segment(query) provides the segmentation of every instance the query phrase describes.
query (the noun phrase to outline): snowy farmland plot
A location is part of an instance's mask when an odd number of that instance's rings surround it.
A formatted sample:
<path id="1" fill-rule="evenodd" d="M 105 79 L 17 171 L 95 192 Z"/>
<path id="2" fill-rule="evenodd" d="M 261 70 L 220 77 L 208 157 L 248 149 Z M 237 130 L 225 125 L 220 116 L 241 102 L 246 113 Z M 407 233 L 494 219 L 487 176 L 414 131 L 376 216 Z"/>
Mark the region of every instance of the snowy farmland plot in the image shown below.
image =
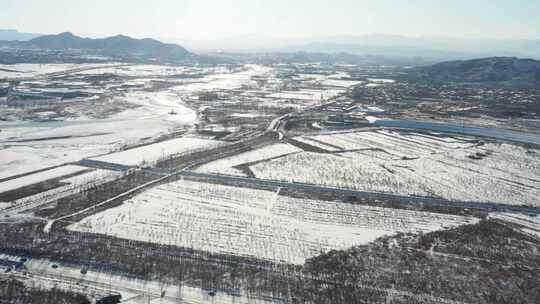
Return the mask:
<path id="1" fill-rule="evenodd" d="M 84 167 L 71 165 L 63 166 L 49 170 L 9 180 L 0 183 L 0 193 L 31 185 L 46 180 L 57 178 L 64 176 L 78 173 L 89 169 Z"/>
<path id="2" fill-rule="evenodd" d="M 130 199 L 120 206 L 95 214 L 69 226 L 68 230 L 106 234 L 122 238 L 172 245 L 219 253 L 254 257 L 268 260 L 302 264 L 308 258 L 330 250 L 368 243 L 381 236 L 404 232 L 431 231 L 469 223 L 474 223 L 477 219 L 459 216 L 354 205 L 346 203 L 289 198 L 270 191 L 258 190 L 181 180 L 150 189 Z"/>
<path id="3" fill-rule="evenodd" d="M 304 89 L 306 90 L 294 91 L 287 91 L 275 93 L 268 95 L 267 97 L 271 98 L 299 100 L 306 100 L 314 102 L 324 100 L 335 97 L 344 92 L 346 92 L 342 89 L 330 89 L 314 90 L 310 90 Z"/>
<path id="4" fill-rule="evenodd" d="M 55 73 L 64 71 L 72 69 L 89 68 L 98 68 L 105 65 L 111 65 L 109 64 L 39 64 L 29 63 L 27 64 L 18 64 L 10 65 L 0 64 L 0 79 L 5 78 L 9 78 L 32 77 L 42 75 L 50 73 Z"/>
<path id="5" fill-rule="evenodd" d="M 120 172 L 101 169 L 93 169 L 92 171 L 60 180 L 61 183 L 65 183 L 66 185 L 30 196 L 22 198 L 14 202 L 14 205 L 25 204 L 25 203 L 34 202 L 42 204 L 80 192 L 85 189 L 114 180 L 122 176 Z"/>
<path id="6" fill-rule="evenodd" d="M 230 89 L 253 83 L 252 77 L 269 73 L 272 69 L 257 65 L 248 65 L 233 69 L 221 67 L 210 68 L 157 65 L 117 65 L 113 63 L 106 65 L 93 64 L 85 65 L 13 65 L 5 68 L 20 72 L 4 72 L 14 77 L 27 77 L 49 73 L 77 69 L 76 74 L 70 74 L 69 80 L 59 81 L 52 79 L 44 79 L 22 82 L 19 87 L 26 90 L 38 88 L 42 91 L 47 91 L 49 85 L 58 91 L 57 85 L 70 84 L 88 88 L 90 82 L 96 95 L 83 102 L 75 102 L 71 100 L 59 110 L 53 106 L 51 111 L 44 111 L 42 117 L 53 117 L 53 120 L 41 121 L 23 120 L 16 116 L 8 116 L 8 121 L 0 121 L 0 178 L 5 178 L 104 154 L 153 141 L 167 135 L 190 128 L 198 122 L 197 111 L 189 107 L 183 98 L 195 96 L 199 90 L 214 89 Z M 165 83 L 168 78 L 171 82 L 164 88 L 151 89 L 156 78 Z M 110 77 L 114 80 L 97 83 L 89 79 Z M 201 78 L 189 78 L 190 75 L 207 75 Z M 130 85 L 137 85 L 145 88 L 124 88 Z M 183 75 L 178 80 L 175 75 Z M 177 85 L 184 82 L 188 84 Z"/>
<path id="7" fill-rule="evenodd" d="M 321 82 L 321 83 L 327 86 L 343 87 L 345 88 L 355 86 L 364 83 L 364 81 L 355 81 L 336 79 L 328 79 Z"/>
<path id="8" fill-rule="evenodd" d="M 83 71 L 78 74 L 85 75 L 114 74 L 119 76 L 130 77 L 141 77 L 164 76 L 169 76 L 179 74 L 181 74 L 187 70 L 185 67 L 178 66 L 156 65 L 138 64 L 136 65 L 129 65 L 114 67 L 107 67 L 91 70 Z"/>
<path id="9" fill-rule="evenodd" d="M 538 238 L 540 238 L 540 215 L 534 215 L 536 216 L 521 214 L 509 213 L 499 212 L 489 213 L 489 218 L 506 222 L 514 224 L 518 226 L 524 233 L 529 234 Z"/>
<path id="10" fill-rule="evenodd" d="M 81 122 L 63 122 L 45 123 L 39 127 L 16 127 L 3 130 L 6 136 L 12 136 L 8 132 L 12 133 L 13 137 L 12 141 L 0 147 L 0 178 L 4 178 L 70 162 L 74 162 L 86 158 L 111 152 L 124 145 L 138 143 L 142 138 L 150 139 L 158 136 L 169 127 L 175 125 L 162 120 L 153 119 L 135 120 L 127 119 L 125 120 L 93 120 Z"/>
<path id="11" fill-rule="evenodd" d="M 118 118 L 137 117 L 142 119 L 154 116 L 159 116 L 161 119 L 178 123 L 190 124 L 196 121 L 196 112 L 183 104 L 181 98 L 175 93 L 171 91 L 151 92 L 144 92 L 137 91 L 133 92 L 129 92 L 115 98 L 139 106 L 134 109 L 124 111 L 115 117 Z M 169 115 L 170 111 L 175 111 L 175 115 Z"/>
<path id="12" fill-rule="evenodd" d="M 15 179 L 9 180 L 0 184 L 3 190 L 10 189 L 13 183 L 19 183 L 26 186 L 34 185 L 49 180 L 57 178 L 58 182 L 57 186 L 47 190 L 21 197 L 9 203 L 0 204 L 0 210 L 13 206 L 18 208 L 17 212 L 30 209 L 39 205 L 43 205 L 58 199 L 79 193 L 86 189 L 115 180 L 121 177 L 122 173 L 115 171 L 100 169 L 90 169 L 86 167 L 71 165 L 68 165 Z"/>
<path id="13" fill-rule="evenodd" d="M 273 72 L 271 68 L 266 67 L 259 65 L 246 65 L 242 68 L 245 70 L 238 72 L 234 72 L 222 71 L 222 73 L 218 73 L 206 76 L 193 82 L 174 87 L 172 90 L 183 95 L 187 95 L 199 92 L 218 90 L 226 90 L 237 89 L 244 85 L 255 84 L 251 77 L 264 75 Z"/>
<path id="14" fill-rule="evenodd" d="M 237 167 L 243 165 L 248 166 L 255 163 L 264 161 L 266 160 L 280 157 L 294 153 L 298 153 L 303 150 L 289 144 L 278 143 L 268 146 L 221 159 L 205 164 L 196 169 L 198 172 L 222 174 L 229 175 L 246 176 L 245 172 Z"/>
<path id="15" fill-rule="evenodd" d="M 2 135 L 0 141 L 0 179 L 40 169 L 80 160 L 86 158 L 111 152 L 127 145 L 139 144 L 145 141 L 150 141 L 163 135 L 195 123 L 197 118 L 195 112 L 179 103 L 180 98 L 170 92 L 144 93 L 127 93 L 117 98 L 131 102 L 139 107 L 116 114 L 109 118 L 101 119 L 80 118 L 74 120 L 33 123 L 20 122 L 0 124 Z M 166 114 L 172 110 L 176 111 L 177 115 Z M 194 139 L 193 144 L 199 144 Z"/>
<path id="16" fill-rule="evenodd" d="M 285 181 L 291 181 L 369 191 L 393 193 L 405 195 L 436 196 L 452 200 L 488 202 L 534 206 L 540 206 L 538 196 L 540 189 L 540 151 L 507 144 L 490 143 L 481 145 L 466 139 L 408 132 L 385 131 L 376 131 L 344 133 L 299 137 L 298 140 L 330 152 L 326 153 L 301 152 L 249 166 L 251 170 L 257 178 Z"/>
<path id="17" fill-rule="evenodd" d="M 190 153 L 206 149 L 210 149 L 222 145 L 224 142 L 213 140 L 194 138 L 182 137 L 161 142 L 127 150 L 98 157 L 91 159 L 100 161 L 107 162 L 129 166 L 133 166 L 145 164 L 154 164 L 158 161 L 172 156 Z"/>

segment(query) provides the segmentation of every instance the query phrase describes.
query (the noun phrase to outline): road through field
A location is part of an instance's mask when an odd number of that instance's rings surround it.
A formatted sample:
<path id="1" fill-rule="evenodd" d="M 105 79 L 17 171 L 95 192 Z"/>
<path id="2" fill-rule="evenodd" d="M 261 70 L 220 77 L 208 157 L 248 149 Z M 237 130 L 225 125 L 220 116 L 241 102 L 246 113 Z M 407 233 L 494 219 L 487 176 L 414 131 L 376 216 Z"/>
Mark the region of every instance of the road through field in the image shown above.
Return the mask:
<path id="1" fill-rule="evenodd" d="M 485 202 L 486 203 L 474 202 L 453 201 L 432 197 L 408 196 L 388 193 L 360 191 L 342 188 L 337 188 L 303 183 L 278 181 L 236 176 L 221 175 L 204 173 L 183 170 L 176 173 L 183 176 L 200 178 L 204 178 L 217 181 L 239 183 L 253 184 L 266 187 L 283 188 L 297 189 L 314 192 L 325 192 L 369 198 L 376 200 L 396 200 L 401 203 L 410 204 L 424 204 L 428 205 L 472 209 L 476 209 L 488 211 L 499 211 L 525 213 L 540 214 L 540 208 Z"/>

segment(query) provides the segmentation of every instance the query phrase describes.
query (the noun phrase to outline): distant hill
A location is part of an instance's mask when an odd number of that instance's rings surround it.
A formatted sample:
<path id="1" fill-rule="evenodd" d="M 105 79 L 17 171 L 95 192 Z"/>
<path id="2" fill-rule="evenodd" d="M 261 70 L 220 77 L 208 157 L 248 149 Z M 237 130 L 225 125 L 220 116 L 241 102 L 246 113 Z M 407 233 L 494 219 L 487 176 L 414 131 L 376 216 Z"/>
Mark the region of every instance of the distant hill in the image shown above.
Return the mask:
<path id="1" fill-rule="evenodd" d="M 215 58 L 221 58 L 240 63 L 252 63 L 254 62 L 264 64 L 294 63 L 317 62 L 328 64 L 351 64 L 365 66 L 383 65 L 402 66 L 425 66 L 439 61 L 428 61 L 418 57 L 400 57 L 382 56 L 358 55 L 347 53 L 326 53 L 322 52 L 318 53 L 308 52 L 274 52 L 252 53 L 238 53 L 219 52 L 209 54 Z"/>
<path id="2" fill-rule="evenodd" d="M 454 59 L 471 58 L 471 53 L 425 47 L 407 46 L 396 46 L 376 45 L 349 43 L 316 42 L 288 48 L 294 51 L 302 51 L 320 53 L 346 53 L 364 56 L 381 56 L 399 58 L 406 58 L 421 57 L 427 60 L 433 60 L 438 61 L 443 60 Z"/>
<path id="3" fill-rule="evenodd" d="M 0 29 L 0 40 L 11 41 L 27 41 L 37 37 L 41 36 L 40 34 L 28 33 L 20 32 L 16 30 L 10 29 Z"/>
<path id="4" fill-rule="evenodd" d="M 471 60 L 463 60 L 443 62 L 426 67 L 418 68 L 418 71 L 424 75 L 434 80 L 439 81 L 474 82 L 503 81 L 532 82 L 540 82 L 540 61 L 529 59 L 522 59 L 514 57 L 491 57 Z"/>
<path id="5" fill-rule="evenodd" d="M 498 56 L 540 59 L 540 39 L 508 39 L 433 37 L 415 37 L 398 35 L 378 34 L 370 34 L 368 35 L 342 36 L 328 36 L 288 38 L 271 37 L 262 35 L 244 35 L 213 40 L 201 41 L 178 40 L 183 45 L 187 46 L 191 49 L 206 52 L 262 53 L 275 52 L 344 53 L 363 56 L 408 57 L 421 57 L 429 61 L 463 60 L 465 59 Z"/>
<path id="6" fill-rule="evenodd" d="M 27 41 L 17 42 L 4 42 L 4 44 L 13 47 L 18 47 L 57 50 L 84 50 L 106 56 L 126 58 L 154 59 L 162 62 L 167 61 L 180 61 L 189 58 L 192 54 L 182 47 L 175 44 L 167 44 L 151 39 L 136 39 L 121 35 L 99 39 L 83 38 L 67 32 L 55 35 L 44 35 Z"/>
<path id="7" fill-rule="evenodd" d="M 425 58 L 429 58 L 445 60 L 463 60 L 471 58 L 480 58 L 498 56 L 529 58 L 540 59 L 540 40 L 506 39 L 476 39 L 456 38 L 434 37 L 411 37 L 396 35 L 372 34 L 372 35 L 341 37 L 328 37 L 304 46 L 305 50 L 316 49 L 314 50 L 343 51 L 358 54 L 368 54 L 400 56 L 420 56 Z"/>

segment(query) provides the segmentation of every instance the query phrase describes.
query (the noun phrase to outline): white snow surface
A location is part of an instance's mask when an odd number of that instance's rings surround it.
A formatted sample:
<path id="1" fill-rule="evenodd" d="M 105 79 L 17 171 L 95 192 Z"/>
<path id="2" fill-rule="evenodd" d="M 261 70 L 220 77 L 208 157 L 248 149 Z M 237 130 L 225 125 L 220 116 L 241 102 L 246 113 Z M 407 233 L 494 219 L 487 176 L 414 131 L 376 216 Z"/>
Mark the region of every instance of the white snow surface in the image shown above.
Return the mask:
<path id="1" fill-rule="evenodd" d="M 90 68 L 97 67 L 105 65 L 109 65 L 112 63 L 100 64 L 34 64 L 26 64 L 18 64 L 10 65 L 0 64 L 0 69 L 7 70 L 10 71 L 4 71 L 0 70 L 0 79 L 5 78 L 9 78 L 32 77 L 37 76 L 45 74 L 53 73 L 65 71 L 73 69 L 84 68 Z"/>
<path id="2" fill-rule="evenodd" d="M 81 172 L 89 168 L 73 165 L 66 165 L 63 166 L 40 172 L 9 180 L 0 183 L 0 193 L 16 189 L 38 183 L 47 180 L 56 178 Z"/>
<path id="3" fill-rule="evenodd" d="M 134 166 L 144 164 L 153 164 L 161 159 L 164 159 L 170 156 L 189 153 L 216 147 L 223 144 L 223 142 L 205 139 L 182 137 L 139 147 L 115 153 L 105 155 L 93 158 L 91 159 L 107 162 L 131 166 Z"/>
<path id="4" fill-rule="evenodd" d="M 305 90 L 293 91 L 285 91 L 271 94 L 267 96 L 271 98 L 288 99 L 294 99 L 314 101 L 326 100 L 337 96 L 345 91 L 342 89 L 333 89 L 313 90 L 303 89 Z"/>
<path id="5" fill-rule="evenodd" d="M 217 90 L 225 90 L 238 89 L 244 85 L 248 85 L 256 83 L 252 79 L 253 76 L 260 76 L 269 73 L 274 69 L 259 65 L 245 65 L 243 71 L 233 73 L 226 71 L 219 73 L 206 76 L 193 82 L 174 87 L 172 90 L 180 94 L 190 94 L 198 92 Z"/>
<path id="6" fill-rule="evenodd" d="M 364 83 L 364 81 L 347 80 L 333 79 L 327 79 L 321 82 L 324 85 L 331 86 L 342 87 L 346 88 L 350 87 Z"/>
<path id="7" fill-rule="evenodd" d="M 115 116 L 118 118 L 132 118 L 137 117 L 140 119 L 151 118 L 158 116 L 163 120 L 179 123 L 189 124 L 197 120 L 196 111 L 189 108 L 184 105 L 181 98 L 178 94 L 171 91 L 151 92 L 144 92 L 137 91 L 133 92 L 128 92 L 122 96 L 114 97 L 140 106 L 140 107 L 124 111 Z M 174 115 L 168 114 L 173 110 L 176 114 Z"/>
<path id="8" fill-rule="evenodd" d="M 368 87 L 378 87 L 382 85 L 381 83 L 369 83 L 364 86 Z"/>
<path id="9" fill-rule="evenodd" d="M 390 79 L 376 78 L 368 78 L 367 80 L 371 82 L 378 83 L 395 83 L 395 80 Z"/>
<path id="10" fill-rule="evenodd" d="M 377 121 L 378 120 L 380 119 L 375 116 L 366 116 L 365 118 L 368 122 L 373 123 Z"/>
<path id="11" fill-rule="evenodd" d="M 73 194 L 79 193 L 83 190 L 114 180 L 120 177 L 122 173 L 115 171 L 96 169 L 91 170 L 91 171 L 63 179 L 60 182 L 68 184 L 45 191 L 18 199 L 11 204 L 18 209 L 10 215 L 18 217 L 21 211 L 30 209 Z M 85 170 L 89 169 L 85 167 L 80 167 Z"/>
<path id="12" fill-rule="evenodd" d="M 521 230 L 526 233 L 533 235 L 540 238 L 540 215 L 530 215 L 514 213 L 494 212 L 489 214 L 488 219 L 494 219 L 509 222 L 521 226 Z"/>
<path id="13" fill-rule="evenodd" d="M 473 218 L 449 215 L 365 206 L 338 202 L 331 202 L 285 197 L 273 192 L 181 180 L 150 189 L 128 200 L 123 205 L 100 212 L 69 226 L 69 230 L 113 235 L 117 237 L 178 246 L 218 253 L 247 256 L 269 260 L 301 264 L 308 258 L 333 249 L 343 249 L 356 245 L 369 243 L 379 237 L 402 232 L 431 231 L 476 222 Z"/>
<path id="14" fill-rule="evenodd" d="M 405 195 L 437 196 L 452 200 L 501 203 L 519 205 L 540 206 L 538 195 L 540 187 L 540 151 L 507 144 L 488 143 L 480 145 L 454 137 L 441 137 L 419 133 L 388 131 L 374 131 L 370 132 L 352 132 L 304 137 L 300 140 L 311 139 L 324 143 L 317 146 L 332 152 L 343 150 L 350 151 L 336 154 L 322 154 L 310 152 L 297 153 L 267 162 L 262 162 L 250 167 L 256 177 L 264 179 L 301 182 L 366 191 L 383 192 Z M 325 143 L 333 148 L 325 148 Z"/>
<path id="15" fill-rule="evenodd" d="M 0 136 L 0 178 L 21 174 L 39 169 L 76 161 L 117 150 L 126 145 L 133 145 L 156 138 L 196 122 L 196 112 L 183 105 L 180 98 L 172 92 L 142 93 L 133 92 L 117 97 L 141 106 L 114 115 L 105 119 L 95 119 L 83 118 L 74 120 L 54 122 L 20 122 L 0 124 L 1 131 Z M 171 110 L 175 111 L 178 115 L 168 115 Z"/>
<path id="16" fill-rule="evenodd" d="M 220 174 L 231 175 L 246 176 L 241 170 L 234 168 L 236 166 L 249 163 L 262 161 L 262 160 L 274 158 L 293 153 L 303 151 L 289 144 L 278 143 L 272 145 L 224 158 L 205 164 L 196 169 L 198 172 L 215 173 Z"/>
<path id="17" fill-rule="evenodd" d="M 134 65 L 115 67 L 103 68 L 85 71 L 78 73 L 84 75 L 109 74 L 113 74 L 125 77 L 146 77 L 169 76 L 173 75 L 182 74 L 189 70 L 188 68 L 181 66 L 155 65 L 142 64 L 138 65 Z"/>

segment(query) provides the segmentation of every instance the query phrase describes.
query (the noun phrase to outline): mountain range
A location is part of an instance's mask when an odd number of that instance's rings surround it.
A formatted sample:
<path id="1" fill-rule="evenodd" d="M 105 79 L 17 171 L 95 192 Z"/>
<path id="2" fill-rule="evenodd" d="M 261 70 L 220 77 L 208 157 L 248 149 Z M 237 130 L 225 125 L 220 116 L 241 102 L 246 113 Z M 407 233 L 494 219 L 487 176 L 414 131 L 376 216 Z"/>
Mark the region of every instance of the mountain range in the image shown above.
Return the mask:
<path id="1" fill-rule="evenodd" d="M 389 58 L 406 58 L 415 65 L 425 65 L 430 62 L 443 62 L 417 69 L 421 74 L 435 80 L 452 81 L 498 81 L 519 80 L 536 81 L 540 80 L 540 61 L 529 59 L 520 59 L 516 57 L 540 58 L 540 40 L 485 40 L 445 38 L 415 38 L 387 35 L 370 35 L 354 37 L 325 37 L 323 42 L 300 40 L 277 40 L 271 41 L 264 37 L 255 35 L 251 37 L 245 36 L 240 40 L 219 40 L 219 45 L 223 50 L 239 48 L 246 52 L 264 49 L 269 53 L 256 57 L 258 61 L 271 61 L 275 59 L 291 61 L 313 60 L 317 61 L 380 61 L 400 63 Z M 30 49 L 65 50 L 82 50 L 95 54 L 124 59 L 142 59 L 163 62 L 176 62 L 192 59 L 208 62 L 221 60 L 223 56 L 202 56 L 194 55 L 178 44 L 161 42 L 153 39 L 137 39 L 122 35 L 96 39 L 79 37 L 69 32 L 52 35 L 41 35 L 22 33 L 15 30 L 0 30 L 0 38 L 12 40 L 0 40 L 0 46 Z M 462 60 L 468 58 L 483 58 L 471 60 Z M 193 42 L 185 42 L 194 46 Z"/>
<path id="2" fill-rule="evenodd" d="M 153 39 L 137 39 L 121 35 L 111 37 L 96 39 L 79 37 L 69 32 L 65 32 L 55 35 L 45 35 L 25 41 L 0 41 L 0 45 L 12 47 L 36 49 L 61 50 L 82 50 L 106 56 L 121 58 L 129 58 L 150 59 L 162 62 L 172 62 L 185 60 L 193 55 L 184 48 L 176 44 L 163 43 Z"/>
<path id="3" fill-rule="evenodd" d="M 438 81 L 471 82 L 493 82 L 508 81 L 524 83 L 540 83 L 540 61 L 529 59 L 524 59 L 513 57 L 492 57 L 486 58 L 467 60 L 450 61 L 439 63 L 430 66 L 415 68 L 424 77 L 431 80 Z"/>
<path id="4" fill-rule="evenodd" d="M 13 41 L 25 41 L 41 36 L 41 34 L 37 34 L 31 33 L 20 32 L 14 29 L 0 29 L 0 40 Z"/>
<path id="5" fill-rule="evenodd" d="M 81 38 L 69 33 L 64 33 L 57 35 L 42 35 L 18 32 L 17 30 L 0 30 L 0 40 L 11 41 L 13 45 L 18 43 L 24 46 L 65 48 L 84 48 L 94 50 L 103 50 L 114 55 L 140 53 L 161 58 L 181 58 L 188 54 L 183 47 L 173 45 L 179 44 L 199 53 L 227 52 L 254 53 L 293 53 L 297 52 L 316 53 L 347 53 L 352 55 L 369 56 L 379 56 L 401 58 L 421 58 L 429 62 L 500 56 L 540 59 L 540 39 L 533 40 L 517 39 L 460 38 L 444 37 L 412 37 L 399 35 L 377 34 L 350 36 L 328 36 L 305 38 L 278 38 L 257 34 L 250 34 L 212 40 L 190 40 L 171 38 L 162 38 L 158 40 L 172 42 L 168 44 L 162 44 L 158 41 L 153 39 L 133 39 L 123 35 L 100 39 Z"/>
<path id="6" fill-rule="evenodd" d="M 332 36 L 305 38 L 276 38 L 255 34 L 203 41 L 171 39 L 164 40 L 177 42 L 199 52 L 211 52 L 215 51 L 251 53 L 256 52 L 297 52 L 301 51 L 319 53 L 348 53 L 356 55 L 369 55 L 393 57 L 421 57 L 425 59 L 439 61 L 498 56 L 517 57 L 524 57 L 536 59 L 540 59 L 540 40 L 506 39 L 431 37 L 413 37 L 397 35 L 378 34 L 351 36 Z"/>

